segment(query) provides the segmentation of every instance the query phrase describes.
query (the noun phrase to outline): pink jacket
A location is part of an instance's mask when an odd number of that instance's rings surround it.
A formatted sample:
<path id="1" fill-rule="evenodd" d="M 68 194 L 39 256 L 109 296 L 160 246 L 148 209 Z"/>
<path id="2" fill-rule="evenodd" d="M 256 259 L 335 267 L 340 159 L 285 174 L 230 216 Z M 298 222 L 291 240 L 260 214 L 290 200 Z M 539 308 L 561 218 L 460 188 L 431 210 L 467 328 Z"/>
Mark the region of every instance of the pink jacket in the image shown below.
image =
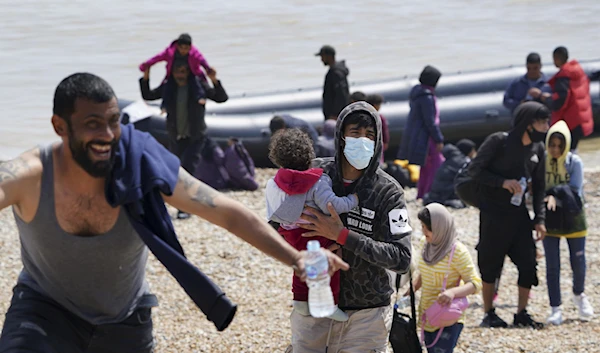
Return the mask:
<path id="1" fill-rule="evenodd" d="M 167 77 L 169 76 L 171 72 L 176 50 L 177 50 L 177 41 L 173 41 L 166 49 L 140 65 L 140 70 L 144 71 L 154 64 L 161 61 L 166 61 Z M 201 65 L 206 70 L 208 70 L 209 66 L 207 61 L 198 49 L 198 48 L 192 45 L 188 57 L 188 62 L 191 72 L 196 76 L 204 77 L 204 73 L 201 69 Z"/>

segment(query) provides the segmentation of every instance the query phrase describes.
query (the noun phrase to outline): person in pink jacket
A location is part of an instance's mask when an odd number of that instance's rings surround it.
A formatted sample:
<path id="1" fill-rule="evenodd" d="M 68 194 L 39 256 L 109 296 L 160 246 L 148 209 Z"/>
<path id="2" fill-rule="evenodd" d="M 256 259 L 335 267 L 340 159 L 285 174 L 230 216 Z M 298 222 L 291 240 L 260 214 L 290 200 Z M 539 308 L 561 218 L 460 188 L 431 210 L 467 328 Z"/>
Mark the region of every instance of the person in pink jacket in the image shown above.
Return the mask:
<path id="1" fill-rule="evenodd" d="M 150 67 L 159 62 L 166 61 L 166 76 L 162 82 L 169 82 L 171 77 L 171 73 L 175 63 L 178 62 L 184 63 L 188 67 L 190 72 L 202 80 L 206 81 L 205 72 L 207 73 L 212 70 L 204 56 L 196 47 L 192 45 L 192 39 L 189 34 L 183 33 L 164 50 L 143 63 L 138 68 L 143 72 L 149 71 Z M 166 84 L 165 89 L 173 88 L 174 85 Z M 203 94 L 203 89 L 199 84 L 198 90 Z"/>
<path id="2" fill-rule="evenodd" d="M 194 75 L 203 78 L 205 77 L 202 68 L 208 73 L 211 68 L 201 52 L 196 47 L 192 45 L 192 39 L 190 35 L 186 33 L 183 33 L 164 50 L 140 65 L 140 71 L 144 72 L 156 63 L 163 61 L 167 62 L 166 68 L 167 70 L 166 80 L 169 76 L 175 60 L 185 60 L 186 58 L 190 70 Z"/>

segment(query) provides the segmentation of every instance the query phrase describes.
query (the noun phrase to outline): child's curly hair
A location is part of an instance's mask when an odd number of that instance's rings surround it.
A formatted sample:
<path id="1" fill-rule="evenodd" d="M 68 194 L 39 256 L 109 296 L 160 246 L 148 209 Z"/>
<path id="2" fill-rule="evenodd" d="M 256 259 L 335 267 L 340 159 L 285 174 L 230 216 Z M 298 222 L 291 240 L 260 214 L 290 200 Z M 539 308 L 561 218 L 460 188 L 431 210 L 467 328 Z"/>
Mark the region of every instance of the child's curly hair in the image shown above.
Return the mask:
<path id="1" fill-rule="evenodd" d="M 287 169 L 302 171 L 309 169 L 312 161 L 315 157 L 315 153 L 313 147 L 313 142 L 309 135 L 297 128 L 288 128 L 277 131 L 272 137 L 269 146 L 269 157 L 272 162 L 279 167 Z"/>

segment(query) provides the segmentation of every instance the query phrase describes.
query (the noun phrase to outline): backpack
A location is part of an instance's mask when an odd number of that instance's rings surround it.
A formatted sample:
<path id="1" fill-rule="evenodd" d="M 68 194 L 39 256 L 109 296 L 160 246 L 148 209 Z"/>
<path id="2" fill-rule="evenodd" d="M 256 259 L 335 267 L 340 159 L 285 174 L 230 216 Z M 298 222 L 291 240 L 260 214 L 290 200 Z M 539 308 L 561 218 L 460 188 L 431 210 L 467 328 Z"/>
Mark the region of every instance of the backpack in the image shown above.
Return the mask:
<path id="1" fill-rule="evenodd" d="M 405 168 L 397 164 L 392 162 L 388 162 L 386 167 L 384 171 L 398 181 L 403 188 L 410 187 L 414 187 L 417 185 L 411 180 L 410 171 Z"/>
<path id="2" fill-rule="evenodd" d="M 217 143 L 206 135 L 200 149 L 201 160 L 195 171 L 194 176 L 211 187 L 217 190 L 223 190 L 228 188 L 230 178 L 224 166 L 225 156 L 223 151 Z"/>
<path id="3" fill-rule="evenodd" d="M 233 189 L 240 189 L 253 191 L 258 189 L 258 183 L 254 180 L 255 172 L 255 165 L 250 155 L 243 145 L 242 142 L 236 139 L 232 139 L 232 144 L 225 150 L 225 160 L 224 165 L 230 178 L 229 182 Z"/>
<path id="4" fill-rule="evenodd" d="M 479 208 L 479 190 L 480 184 L 471 177 L 468 173 L 468 169 L 470 162 L 466 162 L 459 170 L 454 180 L 454 187 L 456 195 L 466 204 L 474 207 Z"/>
<path id="5" fill-rule="evenodd" d="M 468 174 L 468 169 L 471 161 L 467 161 L 459 170 L 454 180 L 454 187 L 456 195 L 466 204 L 480 209 L 481 199 L 481 184 L 475 180 Z M 506 139 L 502 143 L 502 148 L 497 148 L 495 158 L 496 158 L 499 151 L 506 148 Z"/>

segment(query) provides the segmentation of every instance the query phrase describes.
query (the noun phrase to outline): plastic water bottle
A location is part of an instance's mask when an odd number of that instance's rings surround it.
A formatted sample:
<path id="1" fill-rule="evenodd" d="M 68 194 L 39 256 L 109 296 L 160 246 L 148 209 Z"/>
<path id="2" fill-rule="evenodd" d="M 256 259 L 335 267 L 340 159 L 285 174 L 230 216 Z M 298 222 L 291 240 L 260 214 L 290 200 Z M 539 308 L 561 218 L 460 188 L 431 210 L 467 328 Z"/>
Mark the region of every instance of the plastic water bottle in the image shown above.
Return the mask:
<path id="1" fill-rule="evenodd" d="M 525 177 L 522 177 L 519 181 L 519 183 L 521 187 L 521 191 L 517 193 L 513 194 L 512 198 L 511 199 L 511 204 L 515 205 L 516 206 L 520 206 L 522 202 L 523 196 L 523 194 L 527 186 L 527 183 Z"/>
<path id="2" fill-rule="evenodd" d="M 403 296 L 396 301 L 395 306 L 396 309 L 403 309 L 410 306 L 411 304 L 410 300 L 410 296 Z"/>
<path id="3" fill-rule="evenodd" d="M 319 241 L 312 240 L 307 243 L 307 253 L 305 259 L 305 265 L 307 276 L 307 283 L 309 290 L 308 298 L 309 312 L 314 318 L 326 317 L 334 313 L 336 309 L 332 292 L 330 286 L 330 277 L 328 273 L 329 266 L 327 257 L 321 249 Z"/>

